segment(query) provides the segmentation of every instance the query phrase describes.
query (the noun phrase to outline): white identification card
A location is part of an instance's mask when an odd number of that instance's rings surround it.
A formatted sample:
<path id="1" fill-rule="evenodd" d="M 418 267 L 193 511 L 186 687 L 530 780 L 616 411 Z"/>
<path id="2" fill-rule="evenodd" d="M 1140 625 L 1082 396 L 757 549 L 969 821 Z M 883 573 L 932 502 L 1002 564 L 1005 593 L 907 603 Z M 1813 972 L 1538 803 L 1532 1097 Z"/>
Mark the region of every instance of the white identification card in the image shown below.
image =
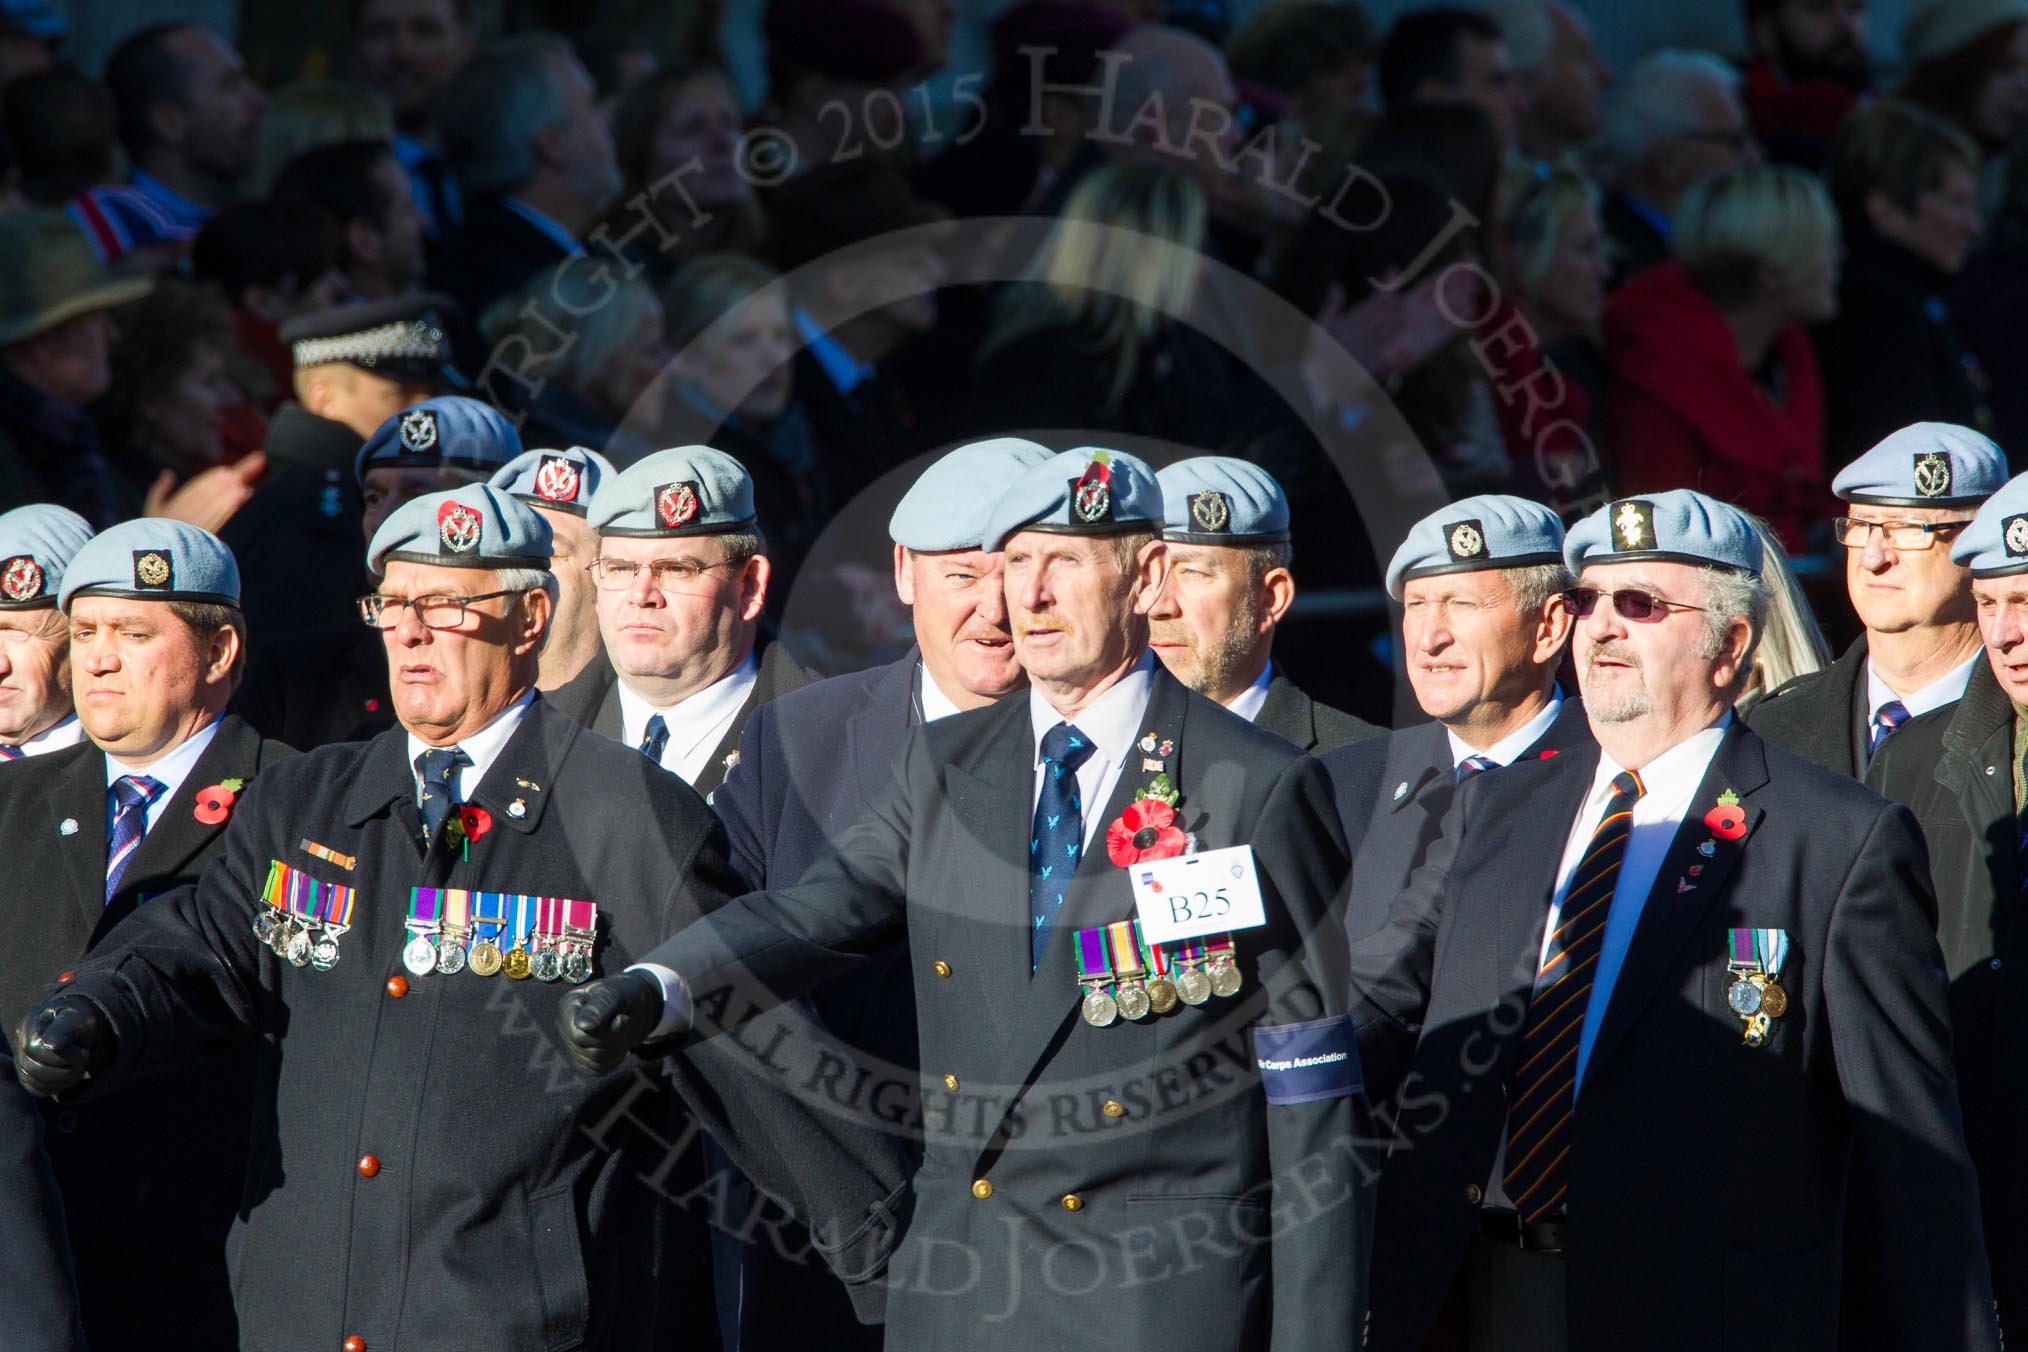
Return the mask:
<path id="1" fill-rule="evenodd" d="M 1242 845 L 1129 865 L 1128 870 L 1144 937 L 1151 943 L 1163 943 L 1261 926 L 1266 922 L 1251 846 Z"/>

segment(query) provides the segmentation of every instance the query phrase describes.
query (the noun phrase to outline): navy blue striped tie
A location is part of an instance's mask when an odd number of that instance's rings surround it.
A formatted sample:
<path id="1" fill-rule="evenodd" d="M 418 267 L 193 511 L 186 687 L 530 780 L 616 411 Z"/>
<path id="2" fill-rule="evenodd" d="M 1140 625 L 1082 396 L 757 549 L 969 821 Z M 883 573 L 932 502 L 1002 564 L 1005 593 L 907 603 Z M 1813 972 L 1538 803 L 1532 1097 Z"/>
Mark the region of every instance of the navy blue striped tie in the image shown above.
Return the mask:
<path id="1" fill-rule="evenodd" d="M 664 716 L 658 713 L 651 715 L 644 728 L 644 735 L 639 747 L 640 752 L 649 759 L 659 765 L 669 739 L 669 733 Z"/>
<path id="2" fill-rule="evenodd" d="M 1031 970 L 1038 968 L 1053 924 L 1079 860 L 1084 836 L 1077 772 L 1096 750 L 1091 741 L 1070 724 L 1060 722 L 1044 734 L 1040 746 L 1043 768 L 1031 839 L 1030 883 L 1031 903 Z"/>
<path id="3" fill-rule="evenodd" d="M 1645 789 L 1635 772 L 1621 772 L 1612 780 L 1612 794 L 1567 889 L 1532 992 L 1519 1061 L 1509 1086 L 1504 1184 L 1508 1196 L 1525 1221 L 1535 1221 L 1564 1204 L 1578 1052 L 1616 882 L 1630 832 L 1633 807 Z"/>
<path id="4" fill-rule="evenodd" d="M 147 806 L 166 788 L 163 783 L 149 776 L 122 776 L 112 784 L 111 791 L 115 801 L 113 818 L 109 832 L 105 895 L 108 902 L 112 899 L 131 859 L 145 835 Z"/>
<path id="5" fill-rule="evenodd" d="M 1475 754 L 1460 762 L 1456 768 L 1456 782 L 1460 784 L 1477 774 L 1495 768 L 1496 764 L 1491 758 L 1481 754 Z"/>
<path id="6" fill-rule="evenodd" d="M 1910 718 L 1910 712 L 1900 700 L 1889 700 L 1873 714 L 1869 753 L 1876 752 L 1884 741 Z"/>

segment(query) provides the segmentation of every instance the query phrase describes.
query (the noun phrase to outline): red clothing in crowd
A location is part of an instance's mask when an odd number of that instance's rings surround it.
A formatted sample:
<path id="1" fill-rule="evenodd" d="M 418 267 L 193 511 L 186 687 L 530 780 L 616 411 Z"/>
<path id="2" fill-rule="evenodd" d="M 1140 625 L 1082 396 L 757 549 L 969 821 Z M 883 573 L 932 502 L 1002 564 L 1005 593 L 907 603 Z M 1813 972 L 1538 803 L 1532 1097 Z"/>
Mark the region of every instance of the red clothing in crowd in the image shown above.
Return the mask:
<path id="1" fill-rule="evenodd" d="M 1824 466 L 1822 388 L 1807 334 L 1799 327 L 1780 334 L 1769 355 L 1782 396 L 1778 405 L 1741 366 L 1734 338 L 1717 308 L 1692 285 L 1674 261 L 1638 275 L 1610 297 L 1605 314 L 1612 434 L 1620 492 L 1635 493 L 1690 487 L 1765 518 L 1791 552 L 1803 550 L 1809 529 L 1828 515 L 1832 505 Z"/>
<path id="2" fill-rule="evenodd" d="M 1555 505 L 1574 500 L 1592 477 L 1593 448 L 1586 430 L 1592 408 L 1584 387 L 1548 365 L 1526 316 L 1510 299 L 1500 297 L 1487 321 L 1476 329 L 1474 341 L 1490 380 L 1500 432 L 1514 467 L 1516 493 Z"/>
<path id="3" fill-rule="evenodd" d="M 1752 129 L 1765 144 L 1814 143 L 1819 147 L 1829 142 L 1847 115 L 1856 108 L 1865 96 L 1852 86 L 1825 78 L 1788 82 L 1762 61 L 1746 66 L 1740 90 Z"/>

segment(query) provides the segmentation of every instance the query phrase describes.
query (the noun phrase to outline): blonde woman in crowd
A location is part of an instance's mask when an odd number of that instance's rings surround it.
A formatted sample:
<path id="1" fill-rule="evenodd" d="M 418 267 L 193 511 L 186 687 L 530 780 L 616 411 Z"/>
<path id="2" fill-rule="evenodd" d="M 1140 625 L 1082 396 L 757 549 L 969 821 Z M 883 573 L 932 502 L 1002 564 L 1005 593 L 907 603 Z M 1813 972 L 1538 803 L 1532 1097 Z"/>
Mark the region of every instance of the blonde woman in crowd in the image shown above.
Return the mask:
<path id="1" fill-rule="evenodd" d="M 999 299 L 977 363 L 973 424 L 979 432 L 1055 427 L 1155 437 L 1198 446 L 1223 445 L 1234 426 L 1233 389 L 1220 352 L 1184 321 L 1201 280 L 1207 216 L 1206 196 L 1193 180 L 1161 166 L 1121 163 L 1090 173 L 1072 190 L 1061 218 L 1022 275 Z"/>
<path id="2" fill-rule="evenodd" d="M 1766 694 L 1798 676 L 1818 672 L 1830 664 L 1833 656 L 1785 550 L 1764 519 L 1748 514 L 1765 547 L 1762 575 L 1771 595 L 1767 621 L 1745 686 L 1735 703 L 1742 716 Z"/>

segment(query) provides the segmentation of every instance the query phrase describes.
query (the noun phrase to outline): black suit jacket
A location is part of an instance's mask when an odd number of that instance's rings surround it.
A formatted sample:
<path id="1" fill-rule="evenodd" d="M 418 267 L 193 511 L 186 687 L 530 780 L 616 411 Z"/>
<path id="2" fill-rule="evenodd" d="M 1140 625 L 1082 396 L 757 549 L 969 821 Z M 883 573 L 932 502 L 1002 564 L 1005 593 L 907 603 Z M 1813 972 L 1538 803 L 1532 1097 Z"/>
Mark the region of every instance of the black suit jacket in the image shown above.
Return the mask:
<path id="1" fill-rule="evenodd" d="M 44 1126 L 35 1102 L 10 1072 L 0 1084 L 0 1270 L 7 1272 L 6 1346 L 25 1352 L 84 1352 L 85 1342 L 61 1201 L 43 1144 Z"/>
<path id="2" fill-rule="evenodd" d="M 1873 1281 L 1892 1294 L 1881 1314 L 1893 1346 L 1997 1349 L 1999 1342 L 1951 1066 L 1945 986 L 1920 838 L 1907 811 L 1734 727 L 1726 733 L 1645 904 L 1612 990 L 1577 1103 L 1570 1156 L 1564 1268 L 1572 1352 L 1836 1345 L 1840 1278 Z M 1420 1348 L 1463 1260 L 1505 1126 L 1505 1088 L 1514 1070 L 1561 848 L 1599 765 L 1592 749 L 1473 777 L 1455 796 L 1440 839 L 1384 930 L 1353 946 L 1367 1072 L 1406 1086 L 1380 1191 L 1371 1347 Z M 1790 1003 L 1765 1047 L 1749 1048 L 1726 1002 L 1729 926 L 1781 927 L 1792 944 L 1781 975 Z M 1847 1189 L 1864 1190 L 1900 1220 L 1862 1259 L 1845 1253 L 1843 1227 Z M 1738 793 L 1746 835 L 1713 844 L 1702 814 L 1726 788 Z"/>
<path id="3" fill-rule="evenodd" d="M 83 1104 L 46 1106 L 47 1150 L 68 1219 L 86 1328 L 95 1349 L 158 1346 L 164 1326 L 185 1330 L 195 1345 L 231 1346 L 234 1324 L 223 1249 L 246 1163 L 247 1120 L 258 1064 L 252 1048 L 212 1056 L 193 1074 L 141 1082 Z M 91 741 L 18 764 L 0 779 L 0 854 L 16 884 L 0 900 L 0 919 L 14 940 L 0 973 L 0 1015 L 9 1031 L 90 951 L 120 943 L 127 919 L 160 895 L 194 882 L 224 847 L 225 825 L 200 822 L 193 814 L 197 791 L 231 777 L 254 783 L 293 753 L 229 714 L 135 851 L 112 899 L 106 899 L 107 788 L 105 755 Z"/>
<path id="4" fill-rule="evenodd" d="M 1456 787 L 1455 767 L 1446 729 L 1433 720 L 1323 755 L 1344 832 L 1356 862 L 1346 914 L 1349 937 L 1356 940 L 1384 924 L 1393 905 L 1439 835 Z M 1593 745 L 1581 700 L 1568 696 L 1544 735 L 1517 757 L 1517 763 Z"/>
<path id="5" fill-rule="evenodd" d="M 727 732 L 713 752 L 692 787 L 709 801 L 738 759 L 742 731 L 754 711 L 776 696 L 809 684 L 813 677 L 796 663 L 783 644 L 770 642 L 760 649 L 756 681 Z M 557 709 L 590 730 L 617 742 L 622 739 L 623 721 L 616 673 L 607 654 L 601 649 L 579 674 L 547 696 Z"/>
<path id="6" fill-rule="evenodd" d="M 1870 706 L 1867 696 L 1866 668 L 1867 644 L 1862 635 L 1828 668 L 1792 679 L 1767 694 L 1746 716 L 1747 724 L 1768 741 L 1834 772 L 1869 783 Z"/>
<path id="7" fill-rule="evenodd" d="M 1364 740 L 1380 737 L 1385 730 L 1343 711 L 1316 702 L 1278 669 L 1270 680 L 1266 698 L 1253 722 L 1255 726 L 1275 734 L 1304 751 L 1319 755 Z"/>
<path id="8" fill-rule="evenodd" d="M 253 649 L 234 709 L 264 734 L 306 751 L 335 743 L 366 740 L 395 724 L 385 643 L 381 634 L 353 617 L 302 631 L 283 642 Z"/>
<path id="9" fill-rule="evenodd" d="M 476 344 L 478 327 L 488 306 L 530 280 L 536 274 L 570 256 L 555 240 L 495 198 L 467 202 L 463 224 L 432 254 L 431 288 L 449 295 L 463 311 L 453 325 L 463 363 L 475 371 L 484 365 L 484 351 Z"/>
<path id="10" fill-rule="evenodd" d="M 563 982 L 405 973 L 400 961 L 409 888 L 426 884 L 588 899 L 599 904 L 595 975 L 616 974 L 660 937 L 720 903 L 736 881 L 725 863 L 722 829 L 692 790 L 632 752 L 586 732 L 538 699 L 469 798 L 491 814 L 491 829 L 462 852 L 444 838 L 423 850 L 405 732 L 322 749 L 268 772 L 237 808 L 224 854 L 198 885 L 152 902 L 81 968 L 73 988 L 104 1008 L 118 1045 L 106 1082 L 185 1063 L 191 1054 L 260 1037 L 279 1046 L 275 1075 L 256 1100 L 255 1151 L 232 1249 L 243 1347 L 265 1349 L 332 1347 L 355 1335 L 377 1352 L 473 1346 L 524 1349 L 714 1346 L 706 1214 L 717 1185 L 702 1177 L 695 1127 L 662 1083 L 631 1068 L 591 1081 L 574 1072 L 553 1041 Z M 271 860 L 358 890 L 353 924 L 332 971 L 292 967 L 256 941 L 250 925 Z M 745 1152 L 741 1135 L 724 1134 L 733 1157 L 785 1197 L 807 1202 L 834 1182 Z M 733 1089 L 756 1053 L 728 1039 Z M 777 1138 L 795 1142 L 815 1124 L 774 1122 Z M 705 1126 L 725 1130 L 714 1103 L 703 1104 Z M 380 1165 L 370 1178 L 355 1166 L 368 1154 Z M 778 1099 L 778 1114 L 799 1112 L 801 1100 Z"/>
<path id="11" fill-rule="evenodd" d="M 1127 874 L 1108 860 L 1103 833 L 1152 774 L 1130 757 L 1078 867 L 1039 968 L 1031 976 L 1028 902 L 1035 745 L 1026 698 L 942 720 L 911 731 L 889 781 L 846 834 L 796 885 L 742 898 L 650 955 L 683 977 L 709 1031 L 715 991 L 728 988 L 790 996 L 852 966 L 906 932 L 913 950 L 922 1044 L 926 1156 L 915 1178 L 913 1220 L 889 1268 L 889 1347 L 1008 1349 L 1085 1346 L 1105 1327 L 1143 1343 L 1167 1327 L 1206 1347 L 1351 1347 L 1363 1270 L 1347 1097 L 1267 1106 L 1246 1031 L 1256 1019 L 1278 1025 L 1336 1015 L 1343 999 L 1331 973 L 1338 928 L 1326 905 L 1345 868 L 1321 770 L 1312 759 L 1184 688 L 1157 666 L 1145 727 L 1175 745 L 1162 762 L 1183 796 L 1178 816 L 1206 849 L 1250 841 L 1258 863 L 1269 923 L 1238 934 L 1245 984 L 1238 998 L 1099 1029 L 1079 1021 L 1075 931 L 1133 915 Z"/>
<path id="12" fill-rule="evenodd" d="M 317 416 L 291 401 L 273 416 L 265 449 L 270 468 L 252 496 L 218 531 L 239 564 L 250 645 L 261 652 L 279 646 L 311 627 L 355 620 L 354 601 L 370 589 L 364 570 L 361 525 L 363 504 L 353 465 L 362 440 L 349 426 Z"/>
<path id="13" fill-rule="evenodd" d="M 1949 975 L 1959 1083 L 1969 1143 L 1979 1174 L 1993 1272 L 2003 1317 L 2028 1309 L 2028 1079 L 2028 933 L 2019 860 L 2020 827 L 2012 796 L 2014 706 L 1983 660 L 1975 668 L 1962 701 L 1913 719 L 1884 742 L 1874 764 L 1881 791 L 1912 809 L 1924 832 L 1938 901 L 1939 934 Z"/>

